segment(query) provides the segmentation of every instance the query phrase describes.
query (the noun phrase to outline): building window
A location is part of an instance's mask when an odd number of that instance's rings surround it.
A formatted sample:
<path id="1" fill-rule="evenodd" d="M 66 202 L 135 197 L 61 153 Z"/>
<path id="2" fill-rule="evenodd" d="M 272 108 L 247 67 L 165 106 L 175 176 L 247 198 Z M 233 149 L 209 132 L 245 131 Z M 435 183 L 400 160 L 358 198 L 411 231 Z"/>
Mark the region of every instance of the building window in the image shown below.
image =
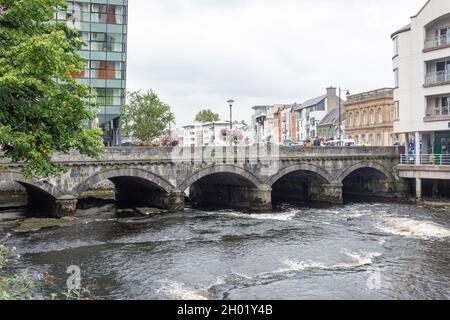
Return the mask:
<path id="1" fill-rule="evenodd" d="M 366 125 L 368 124 L 367 112 L 365 110 L 363 113 L 363 124 Z"/>
<path id="2" fill-rule="evenodd" d="M 381 124 L 383 123 L 383 114 L 382 109 L 378 109 L 378 123 Z"/>
<path id="3" fill-rule="evenodd" d="M 91 78 L 108 79 L 122 79 L 122 62 L 112 61 L 91 61 Z"/>
<path id="4" fill-rule="evenodd" d="M 360 126 L 361 125 L 361 121 L 360 114 L 358 111 L 356 114 L 356 122 L 357 126 Z"/>
<path id="5" fill-rule="evenodd" d="M 428 98 L 426 114 L 426 116 L 439 116 L 443 115 L 445 116 L 450 115 L 450 96 L 446 96 L 448 97 L 436 97 Z"/>
<path id="6" fill-rule="evenodd" d="M 396 121 L 400 119 L 400 110 L 399 101 L 395 101 L 394 104 L 394 120 Z"/>
<path id="7" fill-rule="evenodd" d="M 95 22 L 111 24 L 124 24 L 124 6 L 115 5 L 97 4 L 92 4 L 92 22 Z"/>
<path id="8" fill-rule="evenodd" d="M 349 125 L 350 127 L 353 126 L 353 113 L 350 113 L 349 116 Z"/>
<path id="9" fill-rule="evenodd" d="M 399 53 L 398 40 L 398 36 L 393 39 L 394 52 L 394 56 L 397 56 Z"/>
<path id="10" fill-rule="evenodd" d="M 377 144 L 378 146 L 382 146 L 382 138 L 381 134 L 378 134 L 377 137 Z"/>
<path id="11" fill-rule="evenodd" d="M 373 146 L 374 146 L 374 136 L 371 134 L 370 133 L 369 139 L 370 145 Z"/>
<path id="12" fill-rule="evenodd" d="M 90 43 L 92 51 L 111 52 L 122 52 L 124 43 L 123 42 L 123 34 L 106 33 L 102 33 L 94 32 L 90 34 Z"/>
<path id="13" fill-rule="evenodd" d="M 399 71 L 400 70 L 396 69 L 394 71 L 394 84 L 396 88 L 399 87 Z"/>
<path id="14" fill-rule="evenodd" d="M 90 4 L 86 2 L 75 2 L 70 5 L 68 9 L 65 11 L 58 12 L 57 17 L 58 20 L 66 20 L 71 23 L 88 22 L 100 23 L 113 24 L 126 24 L 126 11 L 125 7 L 121 5 L 107 4 Z"/>
<path id="15" fill-rule="evenodd" d="M 370 124 L 375 124 L 375 115 L 373 110 L 371 110 L 370 113 Z"/>
<path id="16" fill-rule="evenodd" d="M 97 97 L 97 101 L 98 105 L 103 106 L 118 106 L 122 105 L 122 99 L 124 96 L 124 92 L 122 89 L 118 88 L 114 89 L 115 88 L 96 88 L 93 90 Z"/>

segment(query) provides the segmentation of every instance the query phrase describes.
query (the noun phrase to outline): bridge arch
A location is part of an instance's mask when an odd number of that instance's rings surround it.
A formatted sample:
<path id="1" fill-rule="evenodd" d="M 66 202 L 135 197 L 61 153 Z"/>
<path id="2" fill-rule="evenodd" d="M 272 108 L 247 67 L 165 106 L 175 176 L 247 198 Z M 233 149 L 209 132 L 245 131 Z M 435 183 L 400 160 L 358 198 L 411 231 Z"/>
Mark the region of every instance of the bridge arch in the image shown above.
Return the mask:
<path id="1" fill-rule="evenodd" d="M 102 181 L 109 180 L 114 182 L 115 179 L 126 178 L 134 178 L 138 181 L 151 185 L 163 191 L 168 193 L 176 188 L 169 182 L 163 178 L 158 175 L 148 171 L 140 169 L 134 168 L 115 169 L 117 168 L 99 172 L 91 176 L 76 186 L 73 192 L 74 196 L 79 197 L 83 193 Z"/>
<path id="2" fill-rule="evenodd" d="M 196 182 L 208 176 L 216 174 L 227 174 L 239 176 L 254 187 L 259 187 L 262 183 L 254 174 L 244 169 L 234 165 L 214 165 L 197 171 L 191 175 L 185 180 L 180 184 L 179 189 L 184 190 L 190 187 Z"/>
<path id="3" fill-rule="evenodd" d="M 331 175 L 324 169 L 316 165 L 308 163 L 297 163 L 286 167 L 281 170 L 276 174 L 269 179 L 266 184 L 272 186 L 278 181 L 284 177 L 294 172 L 302 171 L 312 173 L 317 175 L 321 178 L 328 183 L 331 183 L 333 179 Z"/>
<path id="4" fill-rule="evenodd" d="M 31 179 L 27 179 L 21 172 L 11 171 L 4 172 L 0 172 L 0 181 L 11 182 L 17 183 L 25 189 L 27 197 L 27 208 L 26 213 L 30 215 L 57 215 L 59 211 L 58 201 L 64 197 L 64 193 L 47 180 L 36 177 L 32 177 Z"/>
<path id="5" fill-rule="evenodd" d="M 36 191 L 41 192 L 56 199 L 64 195 L 64 193 L 45 179 L 40 179 L 34 176 L 30 179 L 27 179 L 21 172 L 11 171 L 7 171 L 5 172 L 0 172 L 0 181 L 9 182 L 15 182 L 19 184 L 25 188 L 27 192 L 32 191 Z"/>
<path id="6" fill-rule="evenodd" d="M 184 194 L 178 190 L 167 180 L 156 174 L 143 169 L 131 168 L 115 168 L 103 171 L 95 174 L 88 178 L 77 186 L 73 191 L 74 196 L 78 197 L 83 193 L 102 181 L 109 180 L 115 185 L 115 199 L 118 205 L 128 208 L 139 207 L 155 207 L 172 211 L 177 211 L 184 208 Z"/>
<path id="7" fill-rule="evenodd" d="M 305 162 L 298 162 L 283 168 L 273 176 L 268 179 L 267 184 L 272 187 L 272 202 L 277 203 L 292 202 L 296 203 L 308 201 L 326 201 L 324 196 L 326 187 L 332 183 L 332 177 L 328 172 L 328 171 L 314 164 Z"/>
<path id="8" fill-rule="evenodd" d="M 395 197 L 397 193 L 397 179 L 394 174 L 380 163 L 372 161 L 364 161 L 355 164 L 343 171 L 337 179 L 342 186 L 343 197 L 345 201 L 351 199 L 355 201 L 364 201 L 368 197 L 372 198 L 375 197 Z"/>
<path id="9" fill-rule="evenodd" d="M 189 190 L 189 199 L 194 206 L 208 206 L 210 205 L 224 207 L 236 207 L 257 210 L 265 210 L 271 208 L 271 202 L 270 187 L 263 185 L 260 180 L 253 174 L 243 168 L 233 165 L 213 165 L 197 171 L 180 184 L 180 190 Z"/>
<path id="10" fill-rule="evenodd" d="M 357 171 L 363 169 L 371 169 L 376 171 L 380 173 L 385 176 L 386 179 L 392 180 L 396 180 L 396 178 L 391 171 L 390 171 L 382 165 L 376 162 L 359 162 L 350 167 L 343 171 L 337 179 L 339 183 L 343 183 L 346 178 Z"/>

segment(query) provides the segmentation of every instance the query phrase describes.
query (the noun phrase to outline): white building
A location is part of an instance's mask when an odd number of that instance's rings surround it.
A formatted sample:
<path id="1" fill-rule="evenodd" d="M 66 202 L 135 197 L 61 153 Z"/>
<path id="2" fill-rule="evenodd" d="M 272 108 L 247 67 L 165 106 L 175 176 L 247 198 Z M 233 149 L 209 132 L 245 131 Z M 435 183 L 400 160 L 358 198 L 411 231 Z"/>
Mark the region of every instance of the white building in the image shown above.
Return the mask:
<path id="1" fill-rule="evenodd" d="M 422 153 L 429 154 L 439 154 L 443 152 L 450 153 L 450 109 L 449 105 L 450 99 L 450 0 L 429 0 L 419 13 L 411 18 L 411 24 L 394 33 L 392 37 L 394 44 L 394 76 L 395 80 L 394 99 L 395 108 L 394 117 L 394 132 L 399 140 L 409 142 L 413 140 L 422 141 Z"/>
<path id="2" fill-rule="evenodd" d="M 221 129 L 230 129 L 230 122 L 209 122 L 207 123 L 196 123 L 182 127 L 182 145 L 186 147 L 204 147 L 227 146 L 230 144 L 221 137 Z M 233 123 L 233 128 L 241 130 L 244 137 L 242 143 L 244 145 L 249 143 L 252 129 L 243 122 L 236 122 Z"/>
<path id="3" fill-rule="evenodd" d="M 426 165 L 441 165 L 450 160 L 450 105 L 450 0 L 429 0 L 416 15 L 411 18 L 411 24 L 399 30 L 391 36 L 394 43 L 394 56 L 393 60 L 395 84 L 394 95 L 394 135 L 398 142 L 406 142 L 406 153 L 417 156 L 404 157 L 403 164 L 407 164 L 419 166 Z M 402 176 L 406 178 L 416 178 L 416 184 L 419 199 L 421 196 L 421 179 L 441 179 L 445 176 L 449 178 L 450 172 L 437 174 L 434 168 L 416 167 L 412 171 L 402 171 Z M 439 171 L 447 171 L 440 168 Z"/>

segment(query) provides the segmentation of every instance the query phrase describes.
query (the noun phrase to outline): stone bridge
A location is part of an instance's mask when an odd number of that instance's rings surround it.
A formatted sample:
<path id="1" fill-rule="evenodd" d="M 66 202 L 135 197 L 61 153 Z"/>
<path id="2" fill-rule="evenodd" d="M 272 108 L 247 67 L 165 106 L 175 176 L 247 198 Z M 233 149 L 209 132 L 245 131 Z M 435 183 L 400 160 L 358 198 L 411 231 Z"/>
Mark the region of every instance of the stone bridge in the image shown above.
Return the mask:
<path id="1" fill-rule="evenodd" d="M 114 184 L 116 191 L 116 201 L 134 206 L 151 206 L 174 211 L 184 209 L 186 198 L 194 204 L 208 204 L 238 207 L 264 211 L 271 208 L 273 202 L 284 201 L 315 201 L 342 204 L 344 195 L 365 193 L 391 197 L 404 193 L 404 184 L 396 169 L 402 151 L 395 147 L 311 148 L 270 147 L 224 148 L 126 148 L 107 149 L 100 159 L 89 159 L 76 154 L 54 156 L 54 161 L 64 164 L 68 171 L 58 177 L 43 179 L 36 178 L 26 179 L 22 173 L 23 164 L 14 164 L 3 158 L 0 162 L 0 181 L 18 182 L 27 190 L 29 206 L 40 209 L 59 217 L 75 213 L 78 200 L 82 194 L 103 181 L 108 180 Z"/>

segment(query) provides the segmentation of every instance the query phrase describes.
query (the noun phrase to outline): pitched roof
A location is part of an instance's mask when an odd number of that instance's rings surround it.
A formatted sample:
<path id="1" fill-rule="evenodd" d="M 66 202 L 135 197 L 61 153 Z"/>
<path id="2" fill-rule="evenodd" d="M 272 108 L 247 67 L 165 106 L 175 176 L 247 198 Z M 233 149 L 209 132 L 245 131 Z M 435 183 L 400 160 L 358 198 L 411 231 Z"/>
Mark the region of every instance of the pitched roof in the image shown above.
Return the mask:
<path id="1" fill-rule="evenodd" d="M 318 104 L 324 100 L 327 96 L 328 95 L 323 95 L 306 101 L 301 105 L 301 109 L 304 109 Z"/>
<path id="2" fill-rule="evenodd" d="M 406 32 L 411 30 L 411 24 L 408 24 L 408 25 L 398 30 L 391 35 L 391 38 L 393 38 L 397 35 L 401 33 Z"/>
<path id="3" fill-rule="evenodd" d="M 336 108 L 332 110 L 322 119 L 322 120 L 319 124 L 319 126 L 331 125 L 336 123 L 338 121 L 339 115 L 339 110 L 340 109 Z M 344 114 L 343 110 L 341 110 L 341 113 Z"/>
<path id="4" fill-rule="evenodd" d="M 304 105 L 300 104 L 295 103 L 291 106 L 293 106 L 293 110 L 296 111 L 301 110 L 303 106 Z"/>

